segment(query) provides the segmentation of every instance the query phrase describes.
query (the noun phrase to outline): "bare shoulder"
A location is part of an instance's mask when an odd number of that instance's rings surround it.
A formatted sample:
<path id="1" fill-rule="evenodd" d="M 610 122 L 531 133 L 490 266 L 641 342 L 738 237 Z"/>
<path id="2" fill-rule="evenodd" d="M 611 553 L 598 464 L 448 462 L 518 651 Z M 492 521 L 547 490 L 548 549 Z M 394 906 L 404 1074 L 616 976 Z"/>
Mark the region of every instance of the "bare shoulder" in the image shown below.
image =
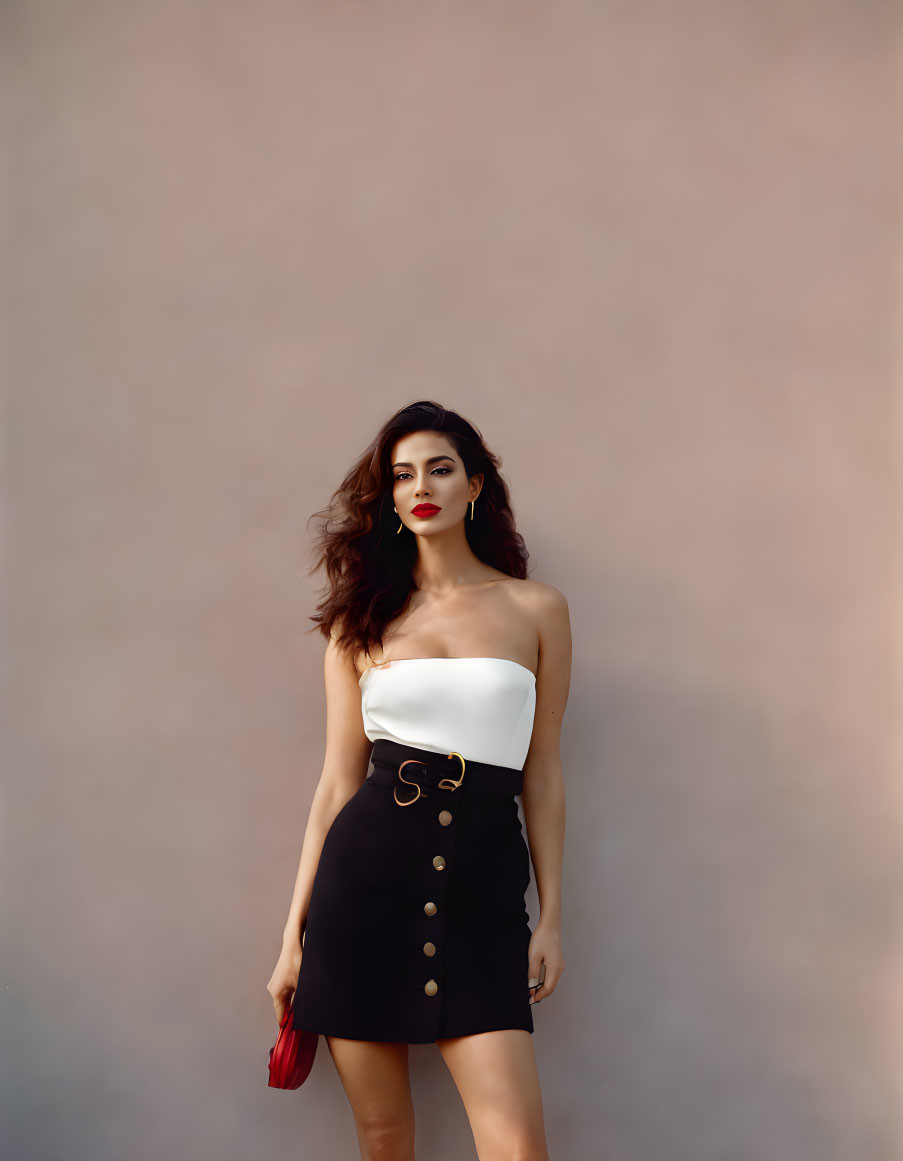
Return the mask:
<path id="1" fill-rule="evenodd" d="M 532 579 L 528 579 L 520 583 L 526 586 L 524 590 L 529 599 L 533 601 L 538 609 L 559 608 L 557 609 L 567 608 L 567 601 L 560 589 L 547 582 Z"/>
<path id="2" fill-rule="evenodd" d="M 540 662 L 540 677 L 551 668 L 569 674 L 572 648 L 569 607 L 567 599 L 560 589 L 547 582 L 531 579 L 509 578 L 510 583 L 506 587 L 507 594 L 523 619 L 528 622 L 535 636 Z M 543 658 L 550 664 L 543 667 Z"/>
<path id="3" fill-rule="evenodd" d="M 536 686 L 536 703 L 533 732 L 525 768 L 525 777 L 533 781 L 560 768 L 560 755 L 559 751 L 562 722 L 569 694 L 572 660 L 572 641 L 568 602 L 561 590 L 546 582 L 529 580 L 523 583 L 521 594 L 536 629 L 539 645 L 539 656 Z"/>
<path id="4" fill-rule="evenodd" d="M 511 578 L 510 592 L 513 598 L 521 603 L 522 607 L 531 614 L 538 629 L 545 623 L 560 623 L 562 617 L 568 617 L 568 602 L 561 590 L 547 582 L 531 579 Z"/>
<path id="5" fill-rule="evenodd" d="M 352 674 L 357 675 L 356 657 L 354 649 L 345 644 L 341 645 L 341 638 L 344 631 L 344 623 L 341 617 L 338 617 L 331 628 L 325 652 L 325 664 L 327 674 L 343 675 L 348 676 Z"/>

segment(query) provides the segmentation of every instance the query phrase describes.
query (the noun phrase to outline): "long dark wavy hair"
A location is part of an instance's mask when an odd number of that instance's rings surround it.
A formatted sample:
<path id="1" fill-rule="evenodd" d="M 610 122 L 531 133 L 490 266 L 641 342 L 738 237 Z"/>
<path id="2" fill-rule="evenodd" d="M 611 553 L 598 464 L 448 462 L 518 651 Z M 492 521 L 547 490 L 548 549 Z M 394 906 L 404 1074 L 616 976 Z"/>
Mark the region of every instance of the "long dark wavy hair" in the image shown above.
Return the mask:
<path id="1" fill-rule="evenodd" d="M 506 482 L 499 472 L 501 460 L 487 448 L 479 431 L 460 415 L 432 401 L 420 400 L 401 408 L 386 422 L 334 492 L 329 506 L 313 514 L 322 521 L 312 549 L 315 559 L 310 574 L 325 566 L 327 584 L 312 620 L 328 640 L 334 633 L 340 650 L 369 651 L 375 642 L 381 647 L 384 630 L 406 607 L 414 587 L 412 571 L 417 555 L 415 535 L 405 527 L 396 535 L 399 518 L 393 508 L 393 474 L 390 467 L 391 450 L 399 437 L 424 430 L 440 432 L 451 442 L 462 460 L 467 477 L 483 472 L 484 480 L 473 515 L 464 520 L 467 542 L 479 560 L 516 578 L 525 579 L 529 555 L 522 537 L 516 530 Z"/>

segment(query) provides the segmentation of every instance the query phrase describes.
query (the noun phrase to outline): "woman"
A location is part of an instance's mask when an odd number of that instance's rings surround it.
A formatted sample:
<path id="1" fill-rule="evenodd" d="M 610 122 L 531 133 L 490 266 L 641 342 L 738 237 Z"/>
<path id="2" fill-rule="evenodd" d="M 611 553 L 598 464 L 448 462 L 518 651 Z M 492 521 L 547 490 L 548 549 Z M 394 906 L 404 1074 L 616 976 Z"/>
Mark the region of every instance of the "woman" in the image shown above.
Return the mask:
<path id="1" fill-rule="evenodd" d="M 556 587 L 526 578 L 527 552 L 515 526 L 498 459 L 466 419 L 424 400 L 402 409 L 388 421 L 332 498 L 342 519 L 333 527 L 327 518 L 319 541 L 330 585 L 314 619 L 326 639 L 327 752 L 311 808 L 280 957 L 268 986 L 278 1021 L 294 1001 L 293 1024 L 324 1035 L 354 1115 L 362 1158 L 409 1161 L 414 1158 L 414 1118 L 408 1068 L 408 1044 L 436 1042 L 463 1100 L 480 1160 L 549 1158 L 534 1053 L 532 1006 L 553 994 L 565 966 L 561 943 L 561 884 L 565 807 L 559 740 L 570 680 L 571 639 L 567 601 Z M 525 902 L 531 857 L 541 911 L 531 932 Z M 518 816 L 516 795 L 521 794 L 529 851 Z"/>

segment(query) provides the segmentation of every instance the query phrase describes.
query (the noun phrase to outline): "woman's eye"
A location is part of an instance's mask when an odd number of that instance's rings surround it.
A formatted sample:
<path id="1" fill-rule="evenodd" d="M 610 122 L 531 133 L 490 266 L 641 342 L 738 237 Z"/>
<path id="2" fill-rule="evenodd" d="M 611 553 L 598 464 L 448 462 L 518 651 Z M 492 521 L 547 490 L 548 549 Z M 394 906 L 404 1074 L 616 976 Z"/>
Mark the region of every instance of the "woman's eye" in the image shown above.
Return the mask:
<path id="1" fill-rule="evenodd" d="M 445 467 L 434 468 L 432 473 L 435 472 L 440 472 L 444 474 L 449 474 L 453 469 Z M 411 473 L 403 472 L 396 475 L 394 478 L 397 481 L 401 480 Z"/>

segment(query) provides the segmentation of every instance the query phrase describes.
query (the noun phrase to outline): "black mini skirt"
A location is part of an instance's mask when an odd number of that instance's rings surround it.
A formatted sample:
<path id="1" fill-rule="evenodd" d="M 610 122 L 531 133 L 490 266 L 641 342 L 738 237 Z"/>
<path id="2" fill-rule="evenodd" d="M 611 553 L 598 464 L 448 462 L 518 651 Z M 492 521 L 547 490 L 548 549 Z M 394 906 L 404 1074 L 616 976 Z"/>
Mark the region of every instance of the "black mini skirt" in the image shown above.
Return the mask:
<path id="1" fill-rule="evenodd" d="M 368 777 L 337 814 L 325 837 L 311 893 L 294 1004 L 293 1027 L 345 1038 L 414 1043 L 508 1028 L 534 1031 L 528 984 L 528 947 L 532 932 L 524 898 L 530 879 L 530 860 L 515 798 L 523 790 L 523 771 L 379 739 L 374 743 Z"/>

